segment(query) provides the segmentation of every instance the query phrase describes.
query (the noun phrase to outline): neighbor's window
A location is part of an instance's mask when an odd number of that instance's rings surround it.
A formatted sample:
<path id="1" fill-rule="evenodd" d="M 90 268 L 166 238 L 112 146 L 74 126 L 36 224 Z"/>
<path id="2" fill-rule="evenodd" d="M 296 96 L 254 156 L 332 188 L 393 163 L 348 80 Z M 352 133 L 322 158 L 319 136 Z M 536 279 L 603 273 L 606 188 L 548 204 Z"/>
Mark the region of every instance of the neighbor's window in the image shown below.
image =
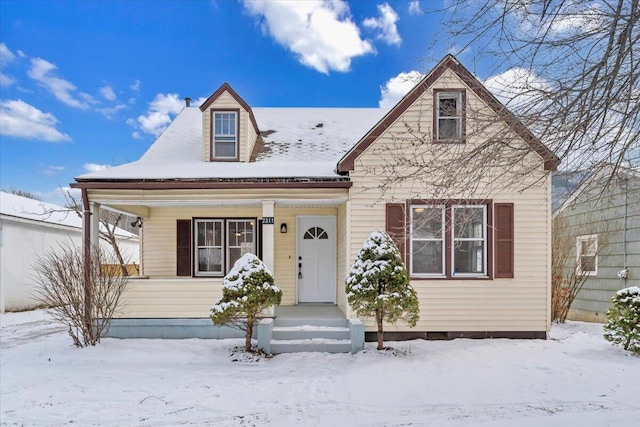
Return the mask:
<path id="1" fill-rule="evenodd" d="M 488 257 L 488 206 L 479 204 L 457 205 L 447 203 L 446 205 L 411 205 L 410 213 L 409 266 L 411 277 L 488 277 L 487 261 Z"/>
<path id="2" fill-rule="evenodd" d="M 237 142 L 238 138 L 237 131 L 237 112 L 230 111 L 232 112 L 213 112 L 213 158 L 218 159 L 233 159 L 237 158 Z"/>
<path id="3" fill-rule="evenodd" d="M 593 275 L 593 276 L 597 275 L 597 262 L 598 242 L 597 235 L 577 236 L 577 270 L 578 274 Z"/>
<path id="4" fill-rule="evenodd" d="M 473 206 L 465 205 L 454 205 L 452 208 L 452 221 L 453 225 L 452 242 L 452 256 L 453 262 L 452 269 L 454 275 L 486 275 L 486 250 L 487 244 L 486 239 L 487 217 L 486 206 L 482 205 Z"/>
<path id="5" fill-rule="evenodd" d="M 411 206 L 411 216 L 410 220 L 411 228 L 410 251 L 411 255 L 411 273 L 414 275 L 434 275 L 441 276 L 445 274 L 445 236 L 444 232 L 445 216 L 445 210 L 444 206 Z"/>
<path id="6" fill-rule="evenodd" d="M 194 239 L 195 245 L 195 276 L 220 276 L 228 272 L 239 258 L 248 252 L 256 254 L 256 220 L 252 219 L 195 219 Z"/>
<path id="7" fill-rule="evenodd" d="M 460 140 L 463 135 L 463 91 L 453 91 L 449 92 L 442 91 L 440 92 L 435 92 L 435 131 L 436 139 L 442 141 Z"/>

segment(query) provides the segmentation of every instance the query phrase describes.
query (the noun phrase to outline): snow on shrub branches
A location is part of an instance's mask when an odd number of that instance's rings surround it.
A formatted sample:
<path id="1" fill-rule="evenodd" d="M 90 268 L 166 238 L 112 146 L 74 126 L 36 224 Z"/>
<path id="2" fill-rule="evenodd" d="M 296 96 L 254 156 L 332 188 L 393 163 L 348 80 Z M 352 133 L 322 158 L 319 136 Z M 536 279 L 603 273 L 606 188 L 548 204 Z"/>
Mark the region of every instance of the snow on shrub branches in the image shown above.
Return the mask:
<path id="1" fill-rule="evenodd" d="M 270 306 L 280 304 L 282 293 L 280 289 L 274 285 L 274 280 L 272 274 L 260 259 L 253 254 L 247 253 L 237 260 L 233 267 L 223 279 L 223 298 L 212 306 L 210 312 L 210 319 L 217 325 L 226 325 L 238 328 L 246 332 L 245 339 L 245 350 L 250 352 L 253 329 L 262 311 Z"/>
<path id="2" fill-rule="evenodd" d="M 386 232 L 373 232 L 364 243 L 346 280 L 346 291 L 349 304 L 359 316 L 375 316 L 378 328 L 378 349 L 383 349 L 383 321 L 394 323 L 399 320 L 405 320 L 409 326 L 414 327 L 419 319 L 419 304 L 416 292 L 410 285 L 407 272 L 402 260 L 398 249 Z"/>
<path id="3" fill-rule="evenodd" d="M 622 347 L 637 354 L 640 354 L 640 287 L 634 286 L 617 291 L 615 296 L 611 298 L 612 306 L 607 312 L 608 321 L 604 326 L 604 338 L 614 344 Z"/>

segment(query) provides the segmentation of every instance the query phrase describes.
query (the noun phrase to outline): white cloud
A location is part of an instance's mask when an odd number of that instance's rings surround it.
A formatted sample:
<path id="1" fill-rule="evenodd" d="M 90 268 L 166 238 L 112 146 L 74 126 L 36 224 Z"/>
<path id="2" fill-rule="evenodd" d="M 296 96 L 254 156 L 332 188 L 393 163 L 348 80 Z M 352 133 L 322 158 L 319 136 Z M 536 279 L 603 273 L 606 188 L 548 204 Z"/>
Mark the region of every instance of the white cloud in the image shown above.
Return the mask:
<path id="1" fill-rule="evenodd" d="M 162 132 L 171 121 L 173 116 L 179 113 L 184 107 L 184 101 L 179 98 L 178 94 L 157 94 L 153 101 L 149 103 L 149 108 L 146 114 L 140 115 L 137 119 L 137 123 L 143 132 L 157 136 Z M 131 121 L 129 120 L 126 122 L 131 125 Z"/>
<path id="2" fill-rule="evenodd" d="M 356 24 L 352 21 L 348 4 L 342 0 L 317 0 L 282 2 L 264 0 L 244 1 L 244 7 L 252 15 L 259 19 L 264 33 L 269 34 L 280 44 L 293 52 L 301 63 L 325 74 L 332 70 L 343 72 L 349 71 L 352 58 L 375 52 L 371 44 L 360 37 L 360 32 Z"/>
<path id="3" fill-rule="evenodd" d="M 106 100 L 113 101 L 116 99 L 116 95 L 112 87 L 107 85 L 107 86 L 102 87 L 99 89 L 101 94 Z"/>
<path id="4" fill-rule="evenodd" d="M 3 118 L 0 122 L 0 134 L 28 139 L 33 139 L 51 142 L 69 141 L 72 139 L 68 135 L 57 130 L 55 127 L 58 121 L 51 113 L 45 113 L 21 100 L 10 100 L 6 101 L 0 101 L 0 114 Z"/>
<path id="5" fill-rule="evenodd" d="M 5 66 L 14 61 L 15 57 L 15 54 L 9 50 L 5 43 L 0 43 L 0 70 L 2 70 Z M 0 73 L 0 86 L 3 87 L 9 86 L 15 82 L 14 78 L 1 72 Z"/>
<path id="6" fill-rule="evenodd" d="M 487 78 L 484 82 L 484 86 L 505 105 L 511 109 L 516 110 L 521 107 L 537 104 L 539 101 L 541 91 L 546 91 L 550 90 L 550 86 L 548 82 L 537 76 L 528 69 L 516 67 L 494 76 Z"/>
<path id="7" fill-rule="evenodd" d="M 381 98 L 379 101 L 379 108 L 390 108 L 396 105 L 402 97 L 403 97 L 418 83 L 423 76 L 420 72 L 414 70 L 407 72 L 401 72 L 396 76 L 389 79 L 381 88 Z"/>
<path id="8" fill-rule="evenodd" d="M 124 104 L 119 104 L 111 107 L 97 108 L 96 111 L 103 115 L 106 119 L 112 120 L 114 115 L 119 111 L 129 107 Z"/>
<path id="9" fill-rule="evenodd" d="M 140 139 L 142 138 L 139 132 L 138 131 L 134 131 L 133 133 L 132 131 L 132 138 L 135 139 Z"/>
<path id="10" fill-rule="evenodd" d="M 48 176 L 52 176 L 64 170 L 66 168 L 63 166 L 48 165 L 42 172 L 43 174 Z"/>
<path id="11" fill-rule="evenodd" d="M 41 58 L 31 58 L 31 67 L 27 74 L 31 78 L 37 82 L 43 87 L 50 91 L 57 99 L 65 104 L 75 108 L 84 109 L 89 109 L 89 103 L 93 103 L 93 99 L 90 95 L 77 91 L 77 87 L 72 83 L 54 75 L 54 73 L 57 68 L 55 65 Z"/>
<path id="12" fill-rule="evenodd" d="M 520 7 L 515 8 L 513 14 L 514 23 L 523 35 L 531 37 L 535 34 L 550 38 L 569 35 L 567 33 L 579 34 L 588 33 L 602 27 L 605 13 L 602 9 L 602 5 L 597 2 L 573 1 L 566 1 L 552 7 L 552 13 L 545 9 L 547 3 L 523 2 Z"/>
<path id="13" fill-rule="evenodd" d="M 368 18 L 363 21 L 363 25 L 368 28 L 375 30 L 378 30 L 377 38 L 382 40 L 391 45 L 400 45 L 402 41 L 397 30 L 396 23 L 399 19 L 398 15 L 392 7 L 387 3 L 377 6 L 380 16 L 377 18 Z"/>
<path id="14" fill-rule="evenodd" d="M 16 80 L 12 77 L 3 73 L 0 73 L 0 87 L 6 87 L 12 85 Z"/>
<path id="15" fill-rule="evenodd" d="M 112 167 L 112 165 L 103 164 L 89 163 L 84 163 L 83 168 L 88 172 L 95 172 L 103 170 Z"/>
<path id="16" fill-rule="evenodd" d="M 140 80 L 134 80 L 134 82 L 128 87 L 134 91 L 138 92 L 140 89 L 140 84 L 141 84 Z"/>
<path id="17" fill-rule="evenodd" d="M 408 7 L 408 11 L 410 15 L 418 15 L 423 13 L 422 9 L 418 0 L 411 0 Z"/>

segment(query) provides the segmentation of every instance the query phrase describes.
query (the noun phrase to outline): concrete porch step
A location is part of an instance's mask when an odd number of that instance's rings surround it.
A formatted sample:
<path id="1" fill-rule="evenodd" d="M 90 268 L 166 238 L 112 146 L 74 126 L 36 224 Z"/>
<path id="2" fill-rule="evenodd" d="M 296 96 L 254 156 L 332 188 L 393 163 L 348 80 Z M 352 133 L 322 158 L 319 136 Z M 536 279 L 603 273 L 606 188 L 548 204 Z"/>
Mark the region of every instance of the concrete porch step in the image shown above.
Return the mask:
<path id="1" fill-rule="evenodd" d="M 271 340 L 271 352 L 275 354 L 305 352 L 315 352 L 338 353 L 348 353 L 352 351 L 351 339 L 336 339 L 315 338 L 311 339 L 283 340 Z"/>
<path id="2" fill-rule="evenodd" d="M 321 338 L 325 339 L 350 340 L 350 331 L 348 327 L 321 326 L 311 325 L 301 325 L 297 326 L 273 327 L 273 340 L 300 340 Z"/>
<path id="3" fill-rule="evenodd" d="M 276 317 L 274 320 L 274 327 L 295 327 L 304 325 L 313 326 L 339 327 L 348 328 L 348 321 L 344 318 L 284 318 Z"/>

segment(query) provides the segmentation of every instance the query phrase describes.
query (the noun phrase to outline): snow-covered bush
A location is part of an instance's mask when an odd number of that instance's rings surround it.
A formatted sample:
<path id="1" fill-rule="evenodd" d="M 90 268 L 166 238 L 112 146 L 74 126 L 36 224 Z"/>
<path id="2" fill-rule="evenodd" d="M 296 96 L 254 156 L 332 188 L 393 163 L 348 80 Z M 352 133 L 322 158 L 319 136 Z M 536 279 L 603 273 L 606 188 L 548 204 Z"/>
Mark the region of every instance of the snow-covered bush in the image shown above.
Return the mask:
<path id="1" fill-rule="evenodd" d="M 407 272 L 402 260 L 398 249 L 386 232 L 373 232 L 364 243 L 357 256 L 354 264 L 346 279 L 346 291 L 349 304 L 359 316 L 368 316 L 375 317 L 377 323 L 378 339 L 378 349 L 382 351 L 384 340 L 383 322 L 394 323 L 399 320 L 403 320 L 411 327 L 415 326 L 419 318 L 419 304 L 417 294 L 410 284 Z"/>
<path id="2" fill-rule="evenodd" d="M 614 344 L 621 346 L 625 349 L 635 353 L 640 354 L 640 287 L 634 286 L 617 291 L 611 300 L 612 306 L 607 312 L 608 321 L 604 326 L 604 338 Z"/>
<path id="3" fill-rule="evenodd" d="M 254 327 L 257 322 L 262 311 L 270 306 L 280 304 L 282 293 L 280 289 L 274 285 L 274 280 L 272 274 L 258 257 L 251 253 L 247 253 L 235 262 L 234 266 L 223 279 L 223 297 L 211 307 L 210 317 L 214 324 L 231 326 L 245 331 L 245 351 L 251 351 L 251 339 Z"/>

